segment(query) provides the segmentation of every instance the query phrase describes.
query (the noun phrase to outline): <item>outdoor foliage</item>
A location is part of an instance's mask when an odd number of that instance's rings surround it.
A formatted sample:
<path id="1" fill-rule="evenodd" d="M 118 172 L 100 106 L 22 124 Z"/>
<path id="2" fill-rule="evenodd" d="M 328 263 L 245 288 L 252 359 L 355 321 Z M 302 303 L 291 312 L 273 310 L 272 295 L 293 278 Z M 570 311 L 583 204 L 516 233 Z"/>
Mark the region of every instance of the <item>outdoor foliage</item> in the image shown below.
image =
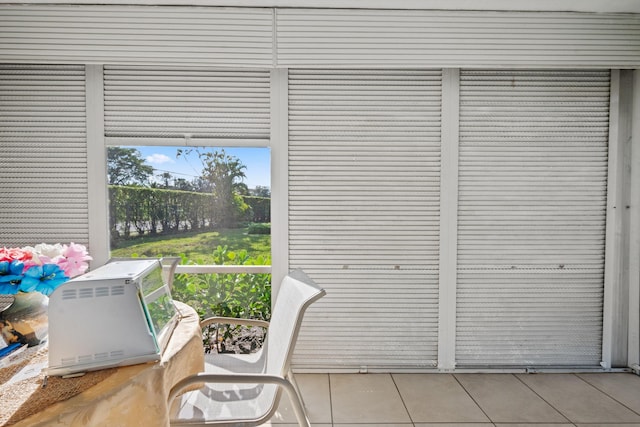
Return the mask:
<path id="1" fill-rule="evenodd" d="M 196 310 L 201 318 L 216 316 L 269 320 L 271 315 L 271 274 L 230 273 L 228 274 L 175 274 L 173 293 L 174 298 L 188 304 Z M 230 346 L 236 346 L 236 341 L 247 337 L 248 345 L 242 350 L 249 352 L 262 345 L 263 334 L 259 331 L 243 331 L 243 327 L 232 325 L 212 325 L 205 333 L 204 340 L 205 348 L 209 351 L 226 352 Z M 250 258 L 246 250 L 229 251 L 227 247 L 218 246 L 213 253 L 215 265 L 231 264 L 236 265 L 270 265 L 270 258 L 261 256 Z M 197 260 L 189 260 L 183 255 L 181 264 L 202 264 Z"/>
<path id="2" fill-rule="evenodd" d="M 114 185 L 143 185 L 147 184 L 154 171 L 153 167 L 145 164 L 144 158 L 142 159 L 139 151 L 133 148 L 115 147 L 109 147 L 107 156 L 107 165 L 109 184 Z"/>
<path id="3" fill-rule="evenodd" d="M 215 221 L 223 227 L 228 227 L 242 220 L 243 214 L 248 210 L 248 206 L 240 196 L 248 194 L 248 188 L 242 181 L 246 176 L 244 172 L 246 168 L 238 158 L 226 154 L 224 150 L 212 152 L 199 152 L 199 156 L 203 164 L 202 177 L 212 185 L 212 191 L 214 202 L 216 209 L 214 213 Z"/>
<path id="4" fill-rule="evenodd" d="M 181 157 L 195 150 L 202 163 L 201 175 L 190 182 L 182 178 L 176 178 L 168 171 L 156 176 L 162 180 L 151 182 L 155 170 L 144 161 L 139 150 L 124 147 L 108 147 L 108 168 L 110 207 L 110 229 L 112 243 L 135 236 L 163 234 L 218 228 L 233 228 L 246 221 L 263 222 L 270 220 L 270 198 L 251 196 L 244 180 L 246 167 L 237 157 L 226 154 L 224 150 L 209 152 L 194 148 L 178 149 L 175 157 Z M 267 187 L 260 187 L 255 190 L 261 195 L 270 195 Z"/>
<path id="5" fill-rule="evenodd" d="M 148 178 L 152 173 L 136 149 L 115 148 L 109 151 L 109 181 L 114 184 L 109 187 L 110 207 L 110 227 L 113 251 L 110 256 L 125 257 L 174 255 L 180 254 L 182 264 L 196 264 L 269 265 L 270 247 L 270 226 L 251 226 L 251 230 L 260 235 L 250 236 L 244 230 L 236 232 L 238 226 L 249 221 L 262 222 L 270 220 L 270 193 L 267 187 L 259 187 L 252 196 L 243 181 L 246 168 L 238 158 L 226 154 L 224 150 L 204 153 L 198 149 L 178 149 L 175 156 L 179 157 L 195 150 L 202 163 L 202 174 L 191 182 L 174 177 L 168 171 L 156 176 L 162 179 L 151 183 Z M 174 282 L 173 297 L 190 305 L 204 318 L 212 316 L 237 317 L 269 320 L 271 311 L 271 274 L 176 274 Z M 205 333 L 205 345 L 208 350 L 251 352 L 261 344 L 265 332 L 260 328 L 247 329 L 234 325 L 212 325 Z"/>
<path id="6" fill-rule="evenodd" d="M 138 237 L 143 235 L 172 234 L 182 232 L 211 229 L 224 226 L 218 223 L 219 219 L 218 207 L 215 203 L 214 195 L 193 192 L 143 187 L 127 186 L 109 186 L 110 206 L 110 229 L 113 242 L 122 238 L 129 239 L 133 230 Z M 236 212 L 236 220 L 262 222 L 270 220 L 270 199 L 246 196 L 233 195 L 233 202 Z"/>
<path id="7" fill-rule="evenodd" d="M 251 235 L 259 235 L 261 234 L 266 235 L 270 235 L 271 231 L 270 224 L 268 223 L 253 223 L 249 225 L 247 229 L 247 233 Z"/>
<path id="8" fill-rule="evenodd" d="M 214 209 L 211 195 L 192 192 L 158 189 L 145 187 L 109 186 L 110 208 L 110 228 L 112 241 L 122 237 L 129 238 L 134 228 L 138 235 L 165 233 L 203 229 L 213 225 Z"/>
<path id="9" fill-rule="evenodd" d="M 252 213 L 252 221 L 258 223 L 271 222 L 271 216 L 270 205 L 271 199 L 268 197 L 244 196 L 244 201 L 250 206 Z"/>
<path id="10" fill-rule="evenodd" d="M 253 190 L 250 190 L 250 193 L 254 196 L 264 198 L 271 198 L 271 192 L 269 187 L 257 185 Z"/>

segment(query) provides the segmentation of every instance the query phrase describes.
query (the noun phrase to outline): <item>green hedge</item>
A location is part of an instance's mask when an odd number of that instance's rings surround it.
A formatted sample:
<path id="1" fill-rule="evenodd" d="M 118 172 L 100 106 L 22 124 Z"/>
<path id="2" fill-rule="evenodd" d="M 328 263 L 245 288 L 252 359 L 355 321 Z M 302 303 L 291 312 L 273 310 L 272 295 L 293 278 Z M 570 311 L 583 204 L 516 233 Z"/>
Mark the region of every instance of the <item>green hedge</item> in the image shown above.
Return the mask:
<path id="1" fill-rule="evenodd" d="M 214 209 L 211 195 L 193 192 L 126 186 L 109 186 L 110 212 L 110 225 L 112 238 L 128 238 L 133 230 L 139 235 L 177 232 L 182 231 L 203 229 L 213 225 Z"/>
<path id="2" fill-rule="evenodd" d="M 130 237 L 132 232 L 138 235 L 145 235 L 168 234 L 186 231 L 210 229 L 215 226 L 220 213 L 216 211 L 213 195 L 193 192 L 132 186 L 117 186 L 111 185 L 109 189 L 110 208 L 110 229 L 112 240 L 125 239 Z M 270 199 L 246 196 L 243 201 L 250 207 L 242 210 L 244 217 L 237 220 L 249 220 L 253 222 L 270 222 Z"/>

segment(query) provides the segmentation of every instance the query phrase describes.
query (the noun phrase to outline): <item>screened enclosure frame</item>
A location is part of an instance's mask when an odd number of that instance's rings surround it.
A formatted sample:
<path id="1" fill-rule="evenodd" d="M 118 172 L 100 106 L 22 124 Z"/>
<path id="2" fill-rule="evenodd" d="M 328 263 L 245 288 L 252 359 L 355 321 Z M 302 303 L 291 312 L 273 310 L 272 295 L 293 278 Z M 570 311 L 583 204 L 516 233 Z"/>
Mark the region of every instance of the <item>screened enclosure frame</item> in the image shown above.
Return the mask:
<path id="1" fill-rule="evenodd" d="M 440 169 L 438 265 L 437 355 L 432 366 L 366 366 L 344 365 L 322 366 L 321 370 L 430 370 L 449 371 L 458 369 L 456 357 L 457 286 L 460 168 L 460 74 L 466 70 L 488 69 L 517 70 L 610 70 L 608 149 L 602 321 L 602 369 L 629 366 L 640 370 L 640 232 L 639 197 L 640 150 L 633 146 L 640 138 L 640 45 L 634 37 L 640 27 L 640 16 L 634 13 L 592 13 L 541 11 L 453 11 L 405 10 L 206 7 L 202 6 L 114 6 L 80 5 L 71 9 L 60 5 L 22 5 L 0 4 L 0 11 L 10 24 L 0 28 L 7 43 L 0 44 L 2 63 L 25 64 L 83 64 L 86 77 L 86 139 L 88 243 L 97 265 L 107 261 L 109 244 L 106 174 L 106 152 L 108 145 L 177 145 L 192 146 L 230 144 L 271 147 L 273 283 L 278 283 L 292 265 L 291 218 L 291 125 L 290 71 L 309 70 L 415 70 L 442 70 L 440 133 Z M 105 67 L 214 69 L 219 70 L 245 69 L 262 71 L 269 75 L 268 102 L 269 114 L 268 137 L 256 138 L 199 136 L 185 130 L 182 136 L 156 137 L 108 134 L 105 116 Z M 147 37 L 144 32 L 165 28 L 173 42 L 168 47 Z M 114 29 L 122 19 L 138 19 L 140 23 L 127 38 Z M 437 27 L 465 37 L 444 39 L 436 32 L 420 30 Z M 389 46 L 389 33 L 403 42 L 404 50 Z M 95 23 L 85 34 L 78 34 L 78 24 L 85 21 Z M 51 25 L 41 29 L 38 20 L 46 17 Z M 322 319 L 319 307 L 308 317 Z M 211 21 L 219 24 L 223 31 L 211 30 Z M 360 37 L 355 41 L 351 36 L 355 27 Z M 64 33 L 72 27 L 75 34 Z"/>

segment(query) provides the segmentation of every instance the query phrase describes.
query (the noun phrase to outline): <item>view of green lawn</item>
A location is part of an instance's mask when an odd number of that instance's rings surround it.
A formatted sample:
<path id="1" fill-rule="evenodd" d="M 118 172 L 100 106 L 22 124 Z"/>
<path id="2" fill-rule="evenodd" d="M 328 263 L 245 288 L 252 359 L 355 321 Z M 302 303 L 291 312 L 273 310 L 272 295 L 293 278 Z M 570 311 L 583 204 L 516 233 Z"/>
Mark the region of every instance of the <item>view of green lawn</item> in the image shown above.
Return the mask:
<path id="1" fill-rule="evenodd" d="M 218 246 L 227 246 L 228 250 L 235 252 L 246 250 L 250 258 L 270 258 L 270 234 L 248 234 L 249 227 L 225 229 L 216 231 L 185 233 L 170 235 L 146 236 L 119 241 L 111 248 L 111 257 L 151 257 L 184 255 L 190 261 L 200 264 L 214 264 L 214 252 Z"/>

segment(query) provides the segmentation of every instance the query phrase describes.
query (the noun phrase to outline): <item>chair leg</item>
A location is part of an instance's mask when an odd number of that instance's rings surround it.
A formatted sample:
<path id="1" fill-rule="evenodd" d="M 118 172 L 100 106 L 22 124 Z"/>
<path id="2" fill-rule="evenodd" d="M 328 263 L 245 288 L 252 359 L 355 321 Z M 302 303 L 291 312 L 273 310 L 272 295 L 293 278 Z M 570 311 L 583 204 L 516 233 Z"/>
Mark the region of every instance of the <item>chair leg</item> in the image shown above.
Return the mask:
<path id="1" fill-rule="evenodd" d="M 304 401 L 304 399 L 297 382 L 294 376 L 293 377 L 293 373 L 290 368 L 287 375 L 287 379 L 290 381 L 294 388 L 298 396 L 301 403 L 305 409 L 307 408 L 306 404 Z"/>
<path id="2" fill-rule="evenodd" d="M 291 381 L 291 378 L 288 378 L 283 385 L 289 396 L 291 404 L 293 405 L 293 409 L 297 419 L 300 427 L 310 427 L 310 423 L 305 411 L 300 394 L 297 392 L 296 388 Z"/>

